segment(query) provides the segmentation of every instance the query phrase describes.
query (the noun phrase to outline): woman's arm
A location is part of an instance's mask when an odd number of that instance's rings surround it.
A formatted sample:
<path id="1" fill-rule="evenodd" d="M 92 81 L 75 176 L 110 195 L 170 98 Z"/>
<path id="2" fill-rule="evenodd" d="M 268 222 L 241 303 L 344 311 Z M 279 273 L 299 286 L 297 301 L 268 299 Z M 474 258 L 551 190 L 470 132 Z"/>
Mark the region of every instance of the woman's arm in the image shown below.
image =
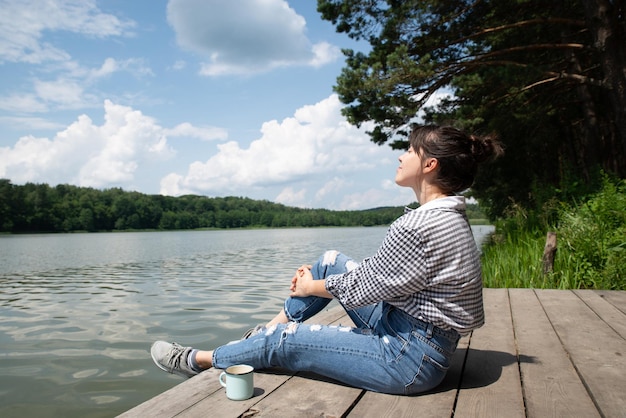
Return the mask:
<path id="1" fill-rule="evenodd" d="M 419 292 L 426 286 L 427 271 L 427 264 L 423 262 L 423 250 L 421 236 L 415 228 L 404 226 L 396 221 L 390 228 L 381 246 L 374 256 L 364 259 L 357 268 L 341 275 L 332 275 L 326 278 L 325 285 L 328 292 L 348 309 L 352 309 L 386 300 L 388 301 Z"/>

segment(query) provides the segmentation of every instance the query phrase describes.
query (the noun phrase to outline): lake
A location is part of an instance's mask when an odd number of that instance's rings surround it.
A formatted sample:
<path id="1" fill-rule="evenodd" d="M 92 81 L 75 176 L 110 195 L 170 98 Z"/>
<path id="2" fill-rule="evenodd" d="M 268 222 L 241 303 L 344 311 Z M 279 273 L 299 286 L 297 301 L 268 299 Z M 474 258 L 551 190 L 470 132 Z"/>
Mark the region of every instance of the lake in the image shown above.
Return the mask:
<path id="1" fill-rule="evenodd" d="M 272 318 L 288 295 L 291 275 L 300 264 L 313 263 L 326 249 L 337 249 L 359 260 L 374 253 L 385 235 L 386 227 L 332 228 L 108 233 L 93 234 L 0 235 L 0 417 L 112 417 L 182 382 L 181 378 L 160 371 L 152 362 L 148 351 L 153 340 L 164 339 L 208 349 L 240 337 L 247 328 Z M 473 226 L 475 238 L 479 241 L 494 228 L 490 226 Z"/>

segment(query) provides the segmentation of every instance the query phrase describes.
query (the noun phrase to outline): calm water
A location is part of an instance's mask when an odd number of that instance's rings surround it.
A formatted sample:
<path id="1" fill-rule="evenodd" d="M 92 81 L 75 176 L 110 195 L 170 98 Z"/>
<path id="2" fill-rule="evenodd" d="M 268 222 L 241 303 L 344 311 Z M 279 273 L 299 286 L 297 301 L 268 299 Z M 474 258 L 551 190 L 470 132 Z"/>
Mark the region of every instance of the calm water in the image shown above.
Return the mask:
<path id="1" fill-rule="evenodd" d="M 312 262 L 327 248 L 339 249 L 359 260 L 374 253 L 385 234 L 387 228 L 337 228 L 84 234 L 0 236 L 0 417 L 107 417 L 114 416 L 181 382 L 180 378 L 163 373 L 154 366 L 149 355 L 149 347 L 155 339 L 175 340 L 183 344 L 209 348 L 237 338 L 250 326 L 270 319 L 280 308 L 287 294 L 292 272 L 301 264 Z M 493 228 L 474 227 L 477 240 Z"/>

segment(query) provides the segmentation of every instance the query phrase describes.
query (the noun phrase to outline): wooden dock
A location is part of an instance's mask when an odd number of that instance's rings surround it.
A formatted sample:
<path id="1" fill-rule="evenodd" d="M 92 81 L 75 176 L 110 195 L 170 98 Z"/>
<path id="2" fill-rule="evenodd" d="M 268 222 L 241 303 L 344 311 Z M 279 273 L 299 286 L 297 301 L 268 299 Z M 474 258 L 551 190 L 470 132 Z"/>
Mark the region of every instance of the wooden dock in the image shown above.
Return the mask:
<path id="1" fill-rule="evenodd" d="M 219 370 L 209 369 L 121 415 L 127 417 L 380 417 L 626 417 L 626 291 L 577 291 L 517 289 L 484 289 L 486 325 L 461 340 L 446 379 L 436 390 L 417 396 L 392 396 L 357 389 L 329 381 L 318 376 L 277 371 L 255 373 L 255 393 L 252 399 L 245 401 L 229 401 L 218 381 Z M 349 325 L 350 321 L 338 305 L 318 315 L 316 322 Z"/>

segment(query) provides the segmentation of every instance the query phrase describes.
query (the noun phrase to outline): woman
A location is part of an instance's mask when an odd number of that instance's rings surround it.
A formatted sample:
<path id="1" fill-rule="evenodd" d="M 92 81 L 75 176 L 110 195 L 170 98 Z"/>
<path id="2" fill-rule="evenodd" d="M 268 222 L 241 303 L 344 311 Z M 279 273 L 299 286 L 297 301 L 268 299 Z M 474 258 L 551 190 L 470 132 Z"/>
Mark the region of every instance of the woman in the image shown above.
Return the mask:
<path id="1" fill-rule="evenodd" d="M 302 265 L 291 280 L 291 295 L 285 302 L 284 308 L 274 319 L 239 342 L 221 346 L 212 351 L 202 351 L 162 341 L 155 342 L 150 352 L 156 364 L 164 371 L 190 377 L 210 367 L 223 369 L 235 364 L 246 363 L 258 369 L 280 367 L 294 371 L 311 371 L 359 388 L 393 394 L 414 394 L 434 388 L 443 380 L 460 337 L 483 324 L 482 282 L 479 255 L 465 213 L 465 198 L 455 195 L 471 187 L 479 163 L 502 154 L 502 148 L 495 138 L 471 136 L 451 127 L 424 126 L 414 129 L 409 139 L 410 147 L 401 157 L 395 180 L 398 185 L 412 188 L 420 205 L 418 209 L 408 211 L 391 225 L 381 246 L 375 255 L 358 263 L 335 251 L 328 251 L 313 265 Z M 337 298 L 355 324 L 354 328 L 302 324 L 327 305 L 332 298 Z"/>

